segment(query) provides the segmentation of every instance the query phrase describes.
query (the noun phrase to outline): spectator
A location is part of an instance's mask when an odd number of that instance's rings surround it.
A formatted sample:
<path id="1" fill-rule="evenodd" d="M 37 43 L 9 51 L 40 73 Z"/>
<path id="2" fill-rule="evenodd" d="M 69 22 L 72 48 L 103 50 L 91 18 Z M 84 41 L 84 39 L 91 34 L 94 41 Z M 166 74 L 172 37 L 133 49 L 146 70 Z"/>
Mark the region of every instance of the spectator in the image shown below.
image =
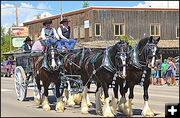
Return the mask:
<path id="1" fill-rule="evenodd" d="M 151 71 L 151 83 L 152 85 L 156 85 L 156 71 L 157 70 L 153 69 Z"/>
<path id="2" fill-rule="evenodd" d="M 162 85 L 161 71 L 161 66 L 162 62 L 161 59 L 157 59 L 159 60 L 156 60 L 156 68 L 157 66 L 156 73 L 156 81 L 157 85 Z"/>
<path id="3" fill-rule="evenodd" d="M 168 67 L 167 59 L 164 59 L 164 61 L 161 66 L 162 73 L 162 77 L 164 81 L 164 84 L 166 84 L 167 78 L 166 73 L 168 72 L 166 71 Z"/>
<path id="4" fill-rule="evenodd" d="M 176 70 L 176 67 L 174 63 L 173 62 L 173 58 L 171 57 L 168 58 L 168 63 L 167 74 L 168 80 L 168 84 L 172 86 L 174 84 L 174 80 L 173 69 Z"/>
<path id="5" fill-rule="evenodd" d="M 175 85 L 175 81 L 176 73 L 176 69 L 174 68 L 172 71 L 172 81 L 173 85 Z M 172 61 L 175 67 L 176 67 L 175 65 L 175 61 L 172 57 Z"/>

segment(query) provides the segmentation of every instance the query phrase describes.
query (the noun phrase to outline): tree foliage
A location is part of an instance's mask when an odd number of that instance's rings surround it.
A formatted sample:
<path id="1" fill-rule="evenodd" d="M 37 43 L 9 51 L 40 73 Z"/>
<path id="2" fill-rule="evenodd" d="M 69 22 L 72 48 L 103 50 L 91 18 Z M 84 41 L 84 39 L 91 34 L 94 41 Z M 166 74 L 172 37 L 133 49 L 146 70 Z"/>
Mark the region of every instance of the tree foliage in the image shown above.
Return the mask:
<path id="1" fill-rule="evenodd" d="M 83 1 L 82 9 L 83 8 L 89 7 L 89 2 L 87 1 Z"/>
<path id="2" fill-rule="evenodd" d="M 36 19 L 40 19 L 41 17 L 40 16 L 42 15 L 38 14 L 36 17 Z"/>
<path id="3" fill-rule="evenodd" d="M 7 58 L 3 55 L 2 54 L 9 51 L 10 51 L 10 46 L 11 34 L 10 36 L 11 33 L 9 28 L 7 33 L 5 30 L 6 30 L 5 27 L 1 26 L 1 61 L 3 61 Z M 15 50 L 18 48 L 13 47 L 11 42 L 11 50 Z"/>

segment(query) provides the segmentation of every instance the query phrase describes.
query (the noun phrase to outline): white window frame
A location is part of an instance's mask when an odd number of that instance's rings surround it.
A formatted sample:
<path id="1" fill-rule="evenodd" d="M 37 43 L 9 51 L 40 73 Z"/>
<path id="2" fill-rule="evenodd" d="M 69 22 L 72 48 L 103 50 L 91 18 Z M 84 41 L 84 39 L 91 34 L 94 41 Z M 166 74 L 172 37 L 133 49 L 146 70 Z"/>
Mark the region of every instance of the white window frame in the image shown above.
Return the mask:
<path id="1" fill-rule="evenodd" d="M 101 23 L 95 23 L 95 36 L 101 36 L 101 32 L 102 28 Z M 100 25 L 100 34 L 98 35 L 96 35 L 96 25 Z"/>
<path id="2" fill-rule="evenodd" d="M 151 23 L 150 26 L 150 36 L 161 36 L 161 24 L 159 23 Z M 159 27 L 159 35 L 156 34 L 156 27 L 155 26 L 158 25 Z M 154 35 L 151 34 L 151 26 L 154 25 L 154 31 Z"/>
<path id="3" fill-rule="evenodd" d="M 114 36 L 121 36 L 125 36 L 126 32 L 125 34 L 126 28 L 126 27 L 125 23 L 114 23 Z M 119 27 L 119 35 L 116 35 L 115 32 L 115 26 L 118 25 Z M 120 25 L 123 25 L 124 27 L 123 34 L 121 35 L 120 32 L 121 28 L 120 30 Z"/>

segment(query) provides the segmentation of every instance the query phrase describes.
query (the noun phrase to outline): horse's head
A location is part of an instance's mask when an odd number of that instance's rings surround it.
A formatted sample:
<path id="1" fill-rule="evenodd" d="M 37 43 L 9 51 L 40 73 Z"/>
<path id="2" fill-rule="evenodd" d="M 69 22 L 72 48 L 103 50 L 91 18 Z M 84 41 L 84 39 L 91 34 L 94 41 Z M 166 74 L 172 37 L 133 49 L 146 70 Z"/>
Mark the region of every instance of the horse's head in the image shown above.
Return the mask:
<path id="1" fill-rule="evenodd" d="M 58 52 L 58 49 L 55 47 L 58 45 L 54 44 L 52 44 L 48 46 L 46 50 L 47 52 L 47 64 L 52 71 L 54 71 L 58 70 L 61 64 L 60 60 L 60 56 Z"/>
<path id="2" fill-rule="evenodd" d="M 144 59 L 144 60 L 148 66 L 150 68 L 154 68 L 155 66 L 155 60 L 156 60 L 158 56 L 158 52 L 159 50 L 157 45 L 160 39 L 160 37 L 156 38 L 155 38 L 151 36 L 151 37 L 145 39 L 145 43 L 144 41 L 145 45 L 141 48 L 139 48 L 140 50 L 139 49 L 140 53 L 139 52 L 140 56 L 143 55 Z M 139 43 L 140 45 L 138 45 L 138 46 L 142 45 L 140 43 L 143 43 L 140 41 Z"/>
<path id="3" fill-rule="evenodd" d="M 120 72 L 118 72 L 120 77 L 125 78 L 126 76 L 126 69 L 128 58 L 128 52 L 130 49 L 129 43 L 127 41 L 121 40 L 117 43 L 116 42 L 115 48 L 116 52 L 115 61 L 117 68 L 117 70 Z"/>

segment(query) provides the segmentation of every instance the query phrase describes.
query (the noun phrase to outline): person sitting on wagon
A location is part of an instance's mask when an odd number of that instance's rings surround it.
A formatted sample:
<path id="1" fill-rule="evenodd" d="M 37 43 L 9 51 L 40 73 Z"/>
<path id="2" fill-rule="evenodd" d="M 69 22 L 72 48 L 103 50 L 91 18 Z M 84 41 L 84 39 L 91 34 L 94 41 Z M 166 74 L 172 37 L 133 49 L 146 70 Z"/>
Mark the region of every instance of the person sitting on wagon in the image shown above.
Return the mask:
<path id="1" fill-rule="evenodd" d="M 43 50 L 44 50 L 42 45 L 41 42 L 42 39 L 40 35 L 38 38 L 38 39 L 32 46 L 31 52 L 43 52 Z"/>
<path id="2" fill-rule="evenodd" d="M 29 36 L 24 40 L 24 44 L 21 46 L 21 50 L 26 52 L 30 52 L 32 48 L 31 41 L 32 41 Z"/>
<path id="3" fill-rule="evenodd" d="M 43 23 L 44 26 L 41 31 L 41 37 L 42 39 L 41 43 L 46 46 L 48 46 L 52 43 L 57 43 L 57 47 L 60 51 L 61 49 L 61 44 L 59 40 L 59 37 L 55 29 L 56 28 L 54 28 L 51 26 L 52 22 L 51 20 L 48 20 Z"/>
<path id="4" fill-rule="evenodd" d="M 70 38 L 70 32 L 71 34 L 70 30 L 71 30 L 69 25 L 68 24 L 70 21 L 66 19 L 64 19 L 59 23 L 61 24 L 59 28 L 58 29 L 58 34 L 60 38 L 60 41 L 65 44 L 66 47 L 69 52 L 72 48 L 73 50 L 76 43 L 76 40 Z"/>
<path id="5" fill-rule="evenodd" d="M 61 51 L 61 42 L 59 41 L 59 37 L 55 29 L 56 28 L 54 28 L 51 26 L 52 22 L 51 20 L 48 20 L 44 22 L 43 23 L 44 26 L 41 31 L 41 35 L 42 41 L 41 39 L 41 44 L 46 47 L 47 46 L 48 46 L 53 43 L 57 43 L 57 47 L 58 51 Z M 47 63 L 47 54 L 48 53 L 44 52 L 44 59 L 42 67 L 44 67 L 46 69 L 48 68 Z"/>

